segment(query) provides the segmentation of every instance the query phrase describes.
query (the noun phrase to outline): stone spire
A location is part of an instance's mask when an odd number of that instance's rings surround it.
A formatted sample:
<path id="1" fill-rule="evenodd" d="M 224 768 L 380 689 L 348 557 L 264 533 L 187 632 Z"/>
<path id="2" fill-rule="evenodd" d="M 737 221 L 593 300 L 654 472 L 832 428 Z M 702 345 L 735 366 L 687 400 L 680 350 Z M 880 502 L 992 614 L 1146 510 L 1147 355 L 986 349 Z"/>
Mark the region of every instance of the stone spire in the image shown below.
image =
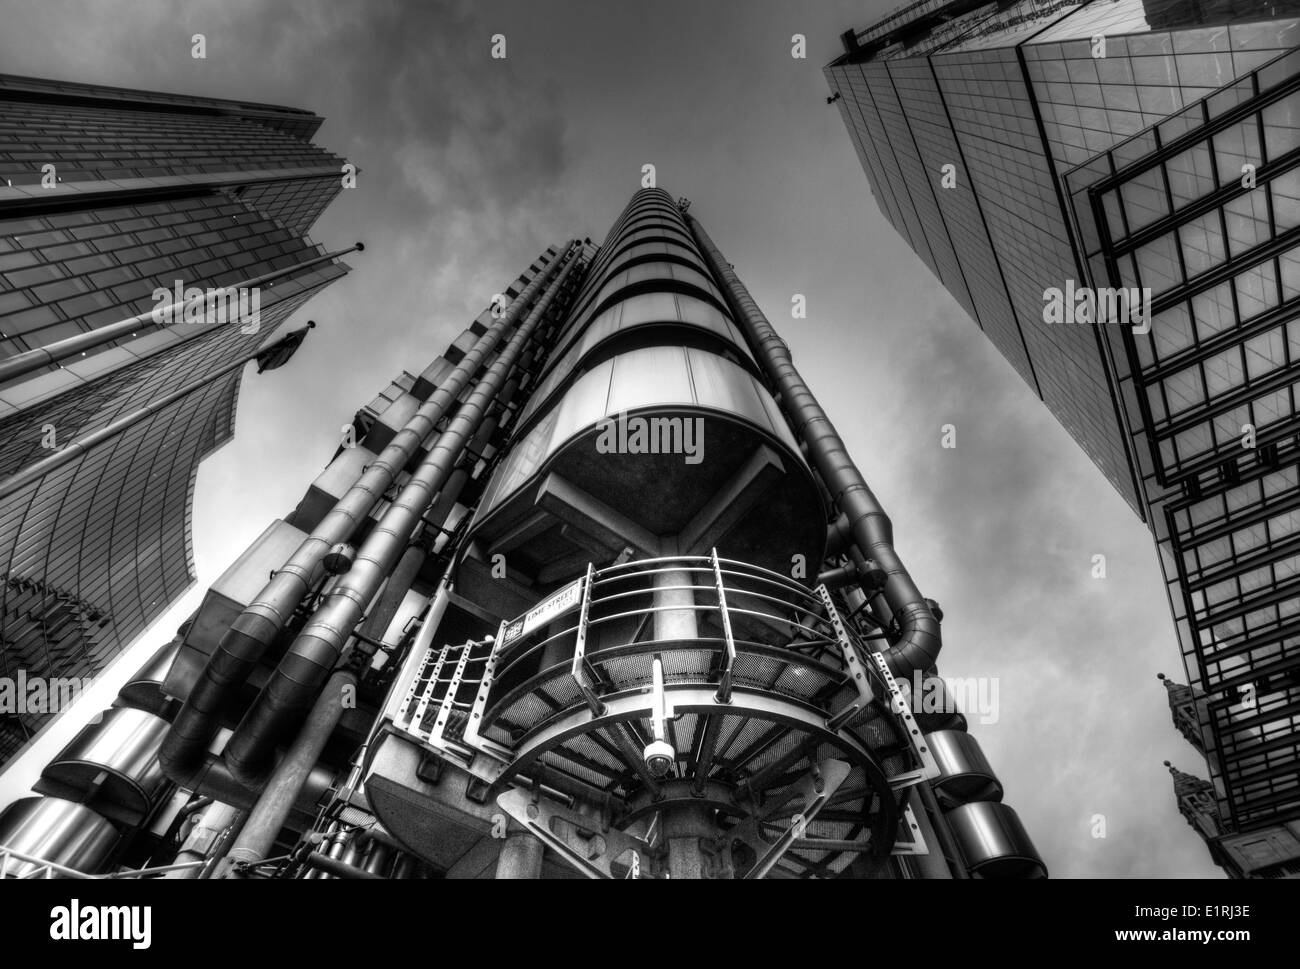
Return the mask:
<path id="1" fill-rule="evenodd" d="M 1171 762 L 1164 761 L 1172 776 L 1175 795 L 1180 812 L 1192 827 L 1205 838 L 1215 838 L 1225 833 L 1219 815 L 1214 787 L 1211 783 L 1194 775 L 1183 772 L 1172 766 Z"/>
<path id="2" fill-rule="evenodd" d="M 1201 753 L 1205 753 L 1200 729 L 1202 710 L 1205 700 L 1204 695 L 1190 687 L 1176 682 L 1159 673 L 1158 678 L 1167 690 L 1169 706 L 1174 724 L 1187 741 Z"/>

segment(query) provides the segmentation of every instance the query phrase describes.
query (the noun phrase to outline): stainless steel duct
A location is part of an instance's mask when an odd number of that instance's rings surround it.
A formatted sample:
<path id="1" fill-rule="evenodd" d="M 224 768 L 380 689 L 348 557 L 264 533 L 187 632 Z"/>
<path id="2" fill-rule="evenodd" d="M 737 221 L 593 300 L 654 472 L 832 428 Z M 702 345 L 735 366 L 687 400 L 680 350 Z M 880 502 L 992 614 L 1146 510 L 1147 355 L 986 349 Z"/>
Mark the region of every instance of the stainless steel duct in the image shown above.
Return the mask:
<path id="1" fill-rule="evenodd" d="M 987 879 L 1045 878 L 1046 868 L 1016 812 L 1007 805 L 993 801 L 975 801 L 956 808 L 945 815 L 966 865 L 975 876 Z"/>
<path id="2" fill-rule="evenodd" d="M 218 877 L 243 878 L 243 865 L 254 865 L 263 859 L 286 822 L 329 738 L 342 716 L 349 691 L 356 692 L 357 678 L 351 671 L 341 670 L 334 674 L 315 702 L 305 724 L 284 758 L 278 764 L 271 779 L 226 856 L 218 866 Z"/>
<path id="3" fill-rule="evenodd" d="M 44 768 L 41 777 L 42 784 L 54 784 L 55 792 L 69 797 L 75 791 L 78 801 L 95 797 L 95 808 L 110 817 L 101 802 L 109 802 L 125 815 L 143 821 L 168 784 L 157 762 L 157 749 L 168 725 L 164 719 L 146 711 L 124 706 L 107 710 L 85 725 Z"/>
<path id="4" fill-rule="evenodd" d="M 831 494 L 837 509 L 847 516 L 857 547 L 886 574 L 883 596 L 899 628 L 899 640 L 883 651 L 894 675 L 909 676 L 914 669 L 928 670 L 934 666 L 941 647 L 939 623 L 894 549 L 891 522 L 853 462 L 835 428 L 792 362 L 788 348 L 768 321 L 721 252 L 694 217 L 686 213 L 685 218 L 715 277 L 721 282 L 736 320 L 744 329 L 752 351 L 779 392 L 781 405 L 797 437 L 808 443 L 809 456 Z"/>
<path id="5" fill-rule="evenodd" d="M 230 694 L 245 681 L 267 648 L 277 639 L 314 581 L 323 558 L 334 545 L 349 540 L 416 453 L 490 353 L 564 261 L 558 256 L 525 287 L 501 319 L 495 322 L 348 491 L 336 503 L 297 550 L 229 627 L 178 712 L 159 754 L 166 774 L 184 786 L 192 786 L 200 769 L 217 781 L 223 772 L 204 765 L 206 749 L 218 727 L 220 713 Z"/>
<path id="6" fill-rule="evenodd" d="M 119 839 L 119 832 L 109 821 L 84 805 L 60 798 L 48 797 L 28 797 L 13 802 L 0 812 L 0 844 L 14 852 L 86 873 L 94 873 L 109 859 Z M 6 866 L 0 867 L 0 879 L 29 877 L 38 872 L 40 865 L 12 858 Z"/>
<path id="7" fill-rule="evenodd" d="M 436 540 L 436 535 L 431 535 L 423 542 L 417 534 L 406 548 L 396 566 L 385 583 L 378 599 L 373 603 L 360 627 L 359 634 L 372 640 L 381 640 L 406 595 L 423 567 Z M 447 523 L 459 498 L 470 478 L 470 472 L 477 461 L 475 456 L 483 452 L 499 425 L 499 420 L 494 414 L 484 419 L 468 447 L 468 460 L 462 459 L 441 488 L 435 501 L 425 517 L 424 530 L 446 530 Z M 499 397 L 505 403 L 511 395 L 512 381 Z"/>
<path id="8" fill-rule="evenodd" d="M 129 706 L 164 717 L 172 700 L 162 691 L 162 685 L 173 662 L 180 651 L 183 638 L 179 633 L 172 641 L 158 648 L 150 659 L 125 683 L 119 692 L 119 700 Z"/>
<path id="9" fill-rule="evenodd" d="M 541 297 L 407 483 L 386 510 L 358 552 L 354 566 L 338 577 L 326 598 L 292 644 L 225 747 L 225 761 L 236 778 L 249 785 L 261 784 L 269 771 L 276 744 L 309 707 L 340 656 L 352 632 L 450 474 L 462 452 L 486 416 L 489 407 L 563 285 L 578 264 L 577 251 L 571 246 L 562 271 Z"/>

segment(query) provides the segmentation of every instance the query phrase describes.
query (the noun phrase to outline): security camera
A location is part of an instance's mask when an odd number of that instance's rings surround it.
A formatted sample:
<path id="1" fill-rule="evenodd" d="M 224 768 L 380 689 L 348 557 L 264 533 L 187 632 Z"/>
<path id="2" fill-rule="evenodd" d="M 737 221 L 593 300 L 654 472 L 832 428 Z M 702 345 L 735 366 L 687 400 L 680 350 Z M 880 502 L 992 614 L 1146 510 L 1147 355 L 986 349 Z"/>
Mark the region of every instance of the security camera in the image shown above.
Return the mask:
<path id="1" fill-rule="evenodd" d="M 668 774 L 675 760 L 675 749 L 665 741 L 657 740 L 647 745 L 643 752 L 643 759 L 651 774 L 659 779 Z"/>

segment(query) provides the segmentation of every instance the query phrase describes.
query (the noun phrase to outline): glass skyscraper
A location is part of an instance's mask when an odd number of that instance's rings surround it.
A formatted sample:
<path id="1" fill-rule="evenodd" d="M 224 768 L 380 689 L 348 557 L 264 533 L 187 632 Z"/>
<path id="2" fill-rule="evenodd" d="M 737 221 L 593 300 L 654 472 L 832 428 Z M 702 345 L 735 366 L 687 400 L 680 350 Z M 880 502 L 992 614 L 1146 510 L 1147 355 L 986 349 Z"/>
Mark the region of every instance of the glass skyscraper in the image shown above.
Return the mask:
<path id="1" fill-rule="evenodd" d="M 985 3 L 928 1 L 903 7 L 875 25 L 843 34 L 845 52 L 824 71 L 881 211 L 1153 531 L 1186 664 L 1188 702 L 1175 706 L 1175 720 L 1208 761 L 1210 781 L 1188 809 L 1189 775 L 1175 774 L 1181 805 L 1224 869 L 1236 876 L 1277 877 L 1300 874 L 1300 504 L 1294 364 L 1300 343 L 1300 3 L 1112 1 Z M 1048 321 L 1049 293 L 1150 291 L 1146 318 L 1102 310 L 1097 321 Z"/>
<path id="2" fill-rule="evenodd" d="M 155 620 L 193 580 L 189 522 L 197 464 L 232 435 L 242 362 L 256 360 L 261 370 L 281 365 L 306 332 L 277 333 L 291 314 L 348 268 L 304 235 L 344 184 L 344 162 L 310 143 L 323 119 L 297 109 L 0 75 L 0 575 L 0 679 L 10 691 L 0 707 L 0 765 L 10 758 L 54 713 L 49 697 L 30 705 L 27 685 L 90 678 Z M 171 292 L 232 289 L 246 300 L 191 301 L 189 312 L 155 315 L 160 290 Z"/>

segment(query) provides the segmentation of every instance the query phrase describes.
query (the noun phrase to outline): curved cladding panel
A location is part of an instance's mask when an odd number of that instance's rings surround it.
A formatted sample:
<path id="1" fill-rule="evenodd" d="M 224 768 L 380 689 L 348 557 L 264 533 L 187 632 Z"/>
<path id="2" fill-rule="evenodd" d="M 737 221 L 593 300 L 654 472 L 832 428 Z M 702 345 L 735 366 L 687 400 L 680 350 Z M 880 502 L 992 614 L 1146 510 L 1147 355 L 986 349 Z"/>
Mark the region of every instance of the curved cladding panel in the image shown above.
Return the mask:
<path id="1" fill-rule="evenodd" d="M 1021 821 L 1013 808 L 998 802 L 980 801 L 963 805 L 947 813 L 945 817 L 972 874 L 988 879 L 1025 878 L 1046 878 L 1046 869 Z"/>
<path id="2" fill-rule="evenodd" d="M 643 292 L 619 301 L 603 311 L 590 322 L 556 361 L 533 391 L 521 415 L 521 426 L 525 426 L 562 385 L 587 361 L 592 360 L 598 349 L 636 330 L 643 330 L 651 340 L 659 336 L 650 334 L 651 327 L 678 328 L 675 333 L 665 331 L 662 342 L 694 342 L 713 345 L 756 369 L 756 365 L 739 330 L 726 314 L 710 303 L 690 294 L 666 292 Z"/>
<path id="3" fill-rule="evenodd" d="M 626 297 L 640 292 L 655 291 L 683 292 L 703 296 L 721 309 L 726 305 L 720 291 L 703 268 L 690 265 L 687 261 L 659 257 L 652 261 L 621 261 L 613 267 L 610 276 L 603 280 L 587 303 L 572 317 L 576 322 L 565 334 L 559 346 L 566 345 L 570 336 L 583 328 L 591 316 L 607 308 L 626 291 Z"/>
<path id="4" fill-rule="evenodd" d="M 757 365 L 672 197 L 663 189 L 646 189 L 636 194 L 610 231 L 577 296 L 539 384 L 532 392 L 520 426 L 524 426 L 568 379 L 599 359 L 600 349 L 608 356 L 611 341 L 623 342 L 634 328 L 661 326 L 664 332 L 653 334 L 643 331 L 635 338 L 644 343 L 702 346 L 742 363 L 757 373 Z"/>
<path id="5" fill-rule="evenodd" d="M 470 528 L 473 547 L 461 560 L 460 590 L 490 610 L 508 616 L 549 587 L 631 548 L 650 555 L 707 553 L 715 544 L 720 553 L 789 574 L 793 554 L 820 561 L 825 541 L 825 510 L 817 485 L 780 410 L 759 379 L 759 368 L 673 198 L 661 188 L 639 191 L 611 229 L 575 299 Z M 527 587 L 495 594 L 485 578 L 474 594 L 475 570 L 497 553 L 508 555 L 510 577 Z"/>
<path id="6" fill-rule="evenodd" d="M 163 717 L 171 700 L 163 691 L 163 684 L 172 665 L 181 648 L 180 637 L 160 647 L 145 665 L 136 672 L 119 691 L 119 699 L 127 705 Z"/>
<path id="7" fill-rule="evenodd" d="M 932 782 L 937 792 L 946 800 L 956 803 L 975 801 L 1000 801 L 1003 795 L 1002 787 L 975 737 L 961 730 L 936 730 L 925 735 L 939 769 L 939 776 Z"/>
<path id="8" fill-rule="evenodd" d="M 168 782 L 158 761 L 158 750 L 168 727 L 167 721 L 146 711 L 122 707 L 105 711 L 98 722 L 88 723 L 42 772 L 42 780 L 59 785 L 61 793 L 74 790 L 101 798 L 131 814 L 144 815 Z"/>
<path id="9" fill-rule="evenodd" d="M 501 540 L 563 492 L 592 498 L 608 513 L 594 535 L 614 554 L 627 545 L 655 555 L 667 547 L 685 554 L 701 542 L 704 554 L 713 542 L 723 554 L 788 574 L 794 553 L 818 562 L 824 548 L 826 515 L 817 487 L 776 404 L 751 373 L 721 356 L 692 346 L 643 346 L 613 356 L 591 367 L 514 442 L 490 482 L 471 532 L 486 551 L 507 551 Z M 535 520 L 530 528 L 537 559 L 510 549 L 511 565 L 538 566 L 545 560 L 546 524 Z M 583 527 L 559 511 L 554 517 L 571 531 Z"/>
<path id="10" fill-rule="evenodd" d="M 707 277 L 704 260 L 671 196 L 658 188 L 638 193 L 608 234 L 599 254 L 593 262 L 583 285 L 573 303 L 568 330 L 580 329 L 593 310 L 599 312 L 600 294 L 606 290 L 606 285 L 633 262 L 652 258 L 655 252 L 669 260 L 680 260 L 684 267 L 693 266 Z M 630 251 L 642 245 L 658 246 L 658 250 Z M 714 293 L 720 307 L 726 308 L 715 288 Z M 565 340 L 569 338 L 572 332 L 565 332 Z"/>
<path id="11" fill-rule="evenodd" d="M 932 673 L 922 674 L 917 670 L 910 681 L 906 678 L 899 679 L 899 685 L 913 710 L 918 726 L 927 733 L 944 730 L 967 731 L 967 722 L 942 677 Z"/>
<path id="12" fill-rule="evenodd" d="M 87 873 L 95 873 L 107 860 L 118 840 L 118 832 L 110 822 L 85 806 L 68 800 L 50 797 L 29 797 L 13 802 L 0 813 L 0 845 L 23 854 Z M 11 859 L 0 876 L 27 877 L 38 871 L 36 865 Z"/>

